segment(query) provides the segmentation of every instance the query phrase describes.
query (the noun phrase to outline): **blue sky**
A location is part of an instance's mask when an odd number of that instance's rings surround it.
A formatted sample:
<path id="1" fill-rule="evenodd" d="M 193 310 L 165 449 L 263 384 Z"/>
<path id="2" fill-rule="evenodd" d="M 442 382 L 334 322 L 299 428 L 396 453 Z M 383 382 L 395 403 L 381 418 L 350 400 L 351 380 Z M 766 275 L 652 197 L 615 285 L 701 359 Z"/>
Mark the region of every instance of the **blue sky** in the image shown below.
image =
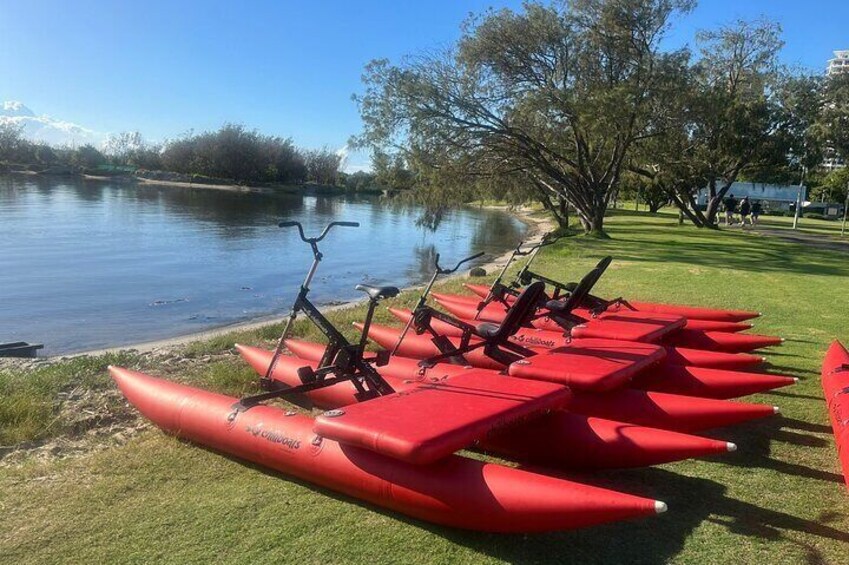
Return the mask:
<path id="1" fill-rule="evenodd" d="M 106 1 L 0 0 L 0 100 L 20 100 L 39 114 L 48 114 L 104 133 L 138 129 L 149 139 L 162 139 L 188 130 L 215 129 L 225 121 L 239 122 L 267 133 L 293 137 L 298 145 L 342 147 L 349 136 L 359 130 L 359 117 L 350 95 L 359 90 L 362 67 L 371 59 L 385 57 L 395 60 L 405 54 L 444 46 L 457 38 L 461 21 L 471 12 L 478 12 L 489 6 L 519 6 L 517 1 L 470 0 L 396 1 L 348 1 L 204 2 L 189 0 Z M 778 0 L 703 0 L 695 12 L 676 24 L 669 42 L 677 46 L 691 42 L 696 29 L 712 27 L 735 18 L 771 17 L 783 24 L 787 45 L 781 55 L 784 62 L 820 71 L 834 49 L 849 48 L 849 2 L 816 0 L 805 2 Z"/>

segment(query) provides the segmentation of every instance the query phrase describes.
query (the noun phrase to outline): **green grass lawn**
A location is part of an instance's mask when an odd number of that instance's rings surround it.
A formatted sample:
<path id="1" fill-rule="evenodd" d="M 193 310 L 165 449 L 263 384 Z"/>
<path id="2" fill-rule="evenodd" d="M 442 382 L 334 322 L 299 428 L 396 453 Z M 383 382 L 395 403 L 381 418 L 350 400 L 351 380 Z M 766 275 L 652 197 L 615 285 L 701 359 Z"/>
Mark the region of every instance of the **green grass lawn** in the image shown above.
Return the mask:
<path id="1" fill-rule="evenodd" d="M 150 429 L 108 448 L 60 460 L 36 458 L 0 469 L 0 551 L 8 563 L 90 562 L 169 563 L 252 562 L 347 563 L 596 563 L 849 563 L 849 500 L 842 481 L 818 377 L 820 361 L 831 339 L 849 340 L 849 257 L 836 251 L 820 251 L 738 230 L 717 232 L 678 226 L 673 213 L 651 216 L 620 211 L 609 221 L 610 240 L 571 237 L 548 249 L 537 264 L 539 273 L 575 281 L 604 254 L 617 257 L 598 289 L 598 294 L 763 311 L 754 331 L 787 337 L 787 343 L 768 354 L 773 370 L 802 378 L 798 386 L 746 399 L 781 406 L 784 415 L 770 420 L 719 430 L 710 435 L 739 443 L 738 452 L 710 460 L 690 461 L 647 469 L 574 476 L 582 480 L 667 501 L 670 511 L 655 518 L 573 532 L 525 536 L 501 536 L 450 530 L 401 517 L 176 440 Z M 0 445 L 80 433 L 56 399 L 80 383 L 93 390 L 112 391 L 104 365 L 119 362 L 157 374 L 234 394 L 250 390 L 253 373 L 228 351 L 234 341 L 268 345 L 279 326 L 190 345 L 184 352 L 187 361 L 163 363 L 154 356 L 128 355 L 80 360 L 26 373 L 0 372 Z M 132 412 L 111 396 L 106 407 L 118 418 L 132 418 Z M 362 316 L 362 307 L 332 314 L 343 325 Z M 301 323 L 297 333 L 314 337 Z M 394 302 L 412 302 L 412 292 Z M 460 288 L 455 280 L 444 288 Z"/>

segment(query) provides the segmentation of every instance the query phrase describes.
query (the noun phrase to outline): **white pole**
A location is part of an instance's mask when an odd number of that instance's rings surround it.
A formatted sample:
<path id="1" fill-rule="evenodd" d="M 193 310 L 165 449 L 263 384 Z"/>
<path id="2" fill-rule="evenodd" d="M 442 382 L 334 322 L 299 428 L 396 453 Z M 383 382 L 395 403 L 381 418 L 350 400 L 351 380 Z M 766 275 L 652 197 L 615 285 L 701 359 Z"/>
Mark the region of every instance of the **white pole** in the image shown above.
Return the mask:
<path id="1" fill-rule="evenodd" d="M 803 185 L 805 173 L 805 169 L 803 166 L 802 170 L 802 174 L 800 179 L 800 183 L 797 195 L 796 208 L 794 216 L 793 225 L 792 229 L 797 230 L 802 204 L 802 195 Z"/>
<path id="2" fill-rule="evenodd" d="M 792 229 L 797 231 L 799 217 L 800 213 L 801 203 L 801 187 L 800 187 L 797 194 L 796 206 L 794 216 Z"/>
<path id="3" fill-rule="evenodd" d="M 847 214 L 849 214 L 849 182 L 847 182 L 847 195 L 844 204 L 844 215 L 841 228 L 841 236 L 845 235 L 845 231 L 847 219 Z"/>

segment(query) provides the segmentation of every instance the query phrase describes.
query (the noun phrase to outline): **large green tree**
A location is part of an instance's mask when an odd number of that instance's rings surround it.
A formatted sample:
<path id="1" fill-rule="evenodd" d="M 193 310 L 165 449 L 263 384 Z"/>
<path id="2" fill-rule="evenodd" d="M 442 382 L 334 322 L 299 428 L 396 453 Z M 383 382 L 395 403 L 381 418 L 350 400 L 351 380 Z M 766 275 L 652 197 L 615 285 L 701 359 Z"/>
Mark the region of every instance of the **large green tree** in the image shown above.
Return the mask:
<path id="1" fill-rule="evenodd" d="M 780 37 L 781 30 L 777 24 L 766 21 L 752 23 L 739 21 L 710 32 L 702 32 L 698 35 L 701 57 L 693 69 L 696 94 L 691 98 L 693 122 L 693 148 L 691 155 L 695 162 L 694 168 L 702 170 L 707 182 L 707 205 L 704 216 L 707 225 L 715 225 L 721 202 L 731 186 L 746 168 L 777 160 L 788 148 L 782 144 L 783 137 L 779 135 L 782 116 L 776 95 L 780 71 L 777 57 L 783 43 Z"/>
<path id="2" fill-rule="evenodd" d="M 666 112 L 657 115 L 658 135 L 641 140 L 628 167 L 667 192 L 671 200 L 699 227 L 715 227 L 720 204 L 734 182 L 746 175 L 763 176 L 792 165 L 798 168 L 816 160 L 814 148 L 809 146 L 809 130 L 816 112 L 816 104 L 807 104 L 815 82 L 785 79 L 776 57 L 782 45 L 779 25 L 766 21 L 752 22 L 738 21 L 708 32 L 700 32 L 697 36 L 699 55 L 690 67 L 677 75 L 676 95 L 665 98 Z M 696 202 L 696 195 L 701 188 L 707 190 L 707 205 L 703 210 Z"/>
<path id="3" fill-rule="evenodd" d="M 818 124 L 820 136 L 823 143 L 828 149 L 830 155 L 839 157 L 849 162 L 849 73 L 840 73 L 829 76 L 824 85 L 823 94 L 823 105 Z"/>
<path id="4" fill-rule="evenodd" d="M 304 152 L 304 159 L 306 168 L 307 180 L 321 184 L 328 185 L 334 185 L 337 180 L 339 171 L 341 167 L 343 158 L 340 154 L 326 147 L 320 149 L 308 150 Z"/>
<path id="5" fill-rule="evenodd" d="M 576 0 L 550 5 L 528 2 L 519 13 L 508 10 L 490 11 L 467 22 L 458 44 L 444 53 L 413 56 L 394 66 L 386 61 L 371 62 L 364 73 L 365 93 L 358 100 L 365 128 L 357 144 L 389 152 L 401 151 L 424 180 L 423 185 L 447 198 L 458 195 L 456 187 L 474 181 L 475 186 L 507 184 L 507 191 L 520 184 L 528 197 L 540 199 L 555 214 L 562 208 L 555 203 L 568 202 L 576 211 L 585 230 L 603 236 L 604 213 L 618 188 L 622 171 L 634 143 L 653 134 L 653 120 L 667 90 L 669 78 L 686 58 L 682 52 L 666 53 L 659 48 L 673 16 L 692 7 L 690 0 Z"/>

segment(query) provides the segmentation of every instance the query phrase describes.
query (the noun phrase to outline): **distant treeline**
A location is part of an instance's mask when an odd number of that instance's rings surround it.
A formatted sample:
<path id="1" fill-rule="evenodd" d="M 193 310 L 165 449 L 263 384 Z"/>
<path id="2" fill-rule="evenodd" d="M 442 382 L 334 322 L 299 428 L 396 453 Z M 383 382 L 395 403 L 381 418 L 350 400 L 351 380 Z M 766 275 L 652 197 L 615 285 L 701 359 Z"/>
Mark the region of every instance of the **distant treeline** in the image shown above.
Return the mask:
<path id="1" fill-rule="evenodd" d="M 342 160 L 340 155 L 328 148 L 310 150 L 296 147 L 291 139 L 262 134 L 238 124 L 226 124 L 215 132 L 189 133 L 177 139 L 160 144 L 146 142 L 138 132 L 124 133 L 111 137 L 101 150 L 89 144 L 78 147 L 55 147 L 26 140 L 21 129 L 13 124 L 0 124 L 0 162 L 29 165 L 42 168 L 59 167 L 74 167 L 90 173 L 109 165 L 125 170 L 141 169 L 151 171 L 164 171 L 230 180 L 240 183 L 268 183 L 295 184 L 310 182 L 328 185 L 344 184 L 345 176 L 340 179 Z"/>

